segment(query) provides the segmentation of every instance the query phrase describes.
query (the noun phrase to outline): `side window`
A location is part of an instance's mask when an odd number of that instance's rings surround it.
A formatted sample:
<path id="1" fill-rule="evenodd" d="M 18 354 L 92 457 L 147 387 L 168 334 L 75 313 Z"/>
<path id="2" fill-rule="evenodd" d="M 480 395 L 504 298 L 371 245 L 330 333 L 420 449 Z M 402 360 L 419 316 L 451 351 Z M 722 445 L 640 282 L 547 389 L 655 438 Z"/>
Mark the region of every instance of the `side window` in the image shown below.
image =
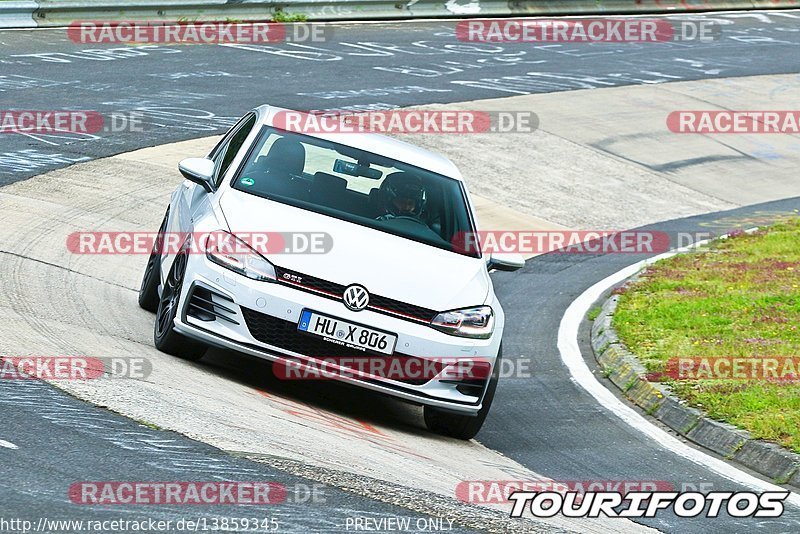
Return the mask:
<path id="1" fill-rule="evenodd" d="M 220 154 L 231 138 L 239 129 L 243 124 L 251 118 L 252 113 L 248 113 L 248 114 L 239 119 L 223 136 L 207 157 L 212 160 L 217 161 Z"/>
<path id="2" fill-rule="evenodd" d="M 238 130 L 231 135 L 222 145 L 215 150 L 212 159 L 216 162 L 215 179 L 215 183 L 218 188 L 221 184 L 222 179 L 250 133 L 255 125 L 256 119 L 255 115 L 251 115 L 244 120 Z"/>

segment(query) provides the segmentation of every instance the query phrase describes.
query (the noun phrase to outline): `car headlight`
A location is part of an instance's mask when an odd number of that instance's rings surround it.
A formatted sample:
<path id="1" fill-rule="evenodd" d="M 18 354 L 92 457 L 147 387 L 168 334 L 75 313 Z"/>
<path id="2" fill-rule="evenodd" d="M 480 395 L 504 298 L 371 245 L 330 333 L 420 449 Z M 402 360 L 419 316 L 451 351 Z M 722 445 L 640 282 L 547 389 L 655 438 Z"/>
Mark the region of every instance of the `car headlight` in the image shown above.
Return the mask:
<path id="1" fill-rule="evenodd" d="M 232 234 L 222 231 L 210 234 L 206 246 L 206 256 L 210 261 L 254 280 L 265 281 L 273 281 L 277 279 L 274 266 L 246 243 Z"/>
<path id="2" fill-rule="evenodd" d="M 481 306 L 477 307 L 469 308 L 444 312 L 436 316 L 431 322 L 431 326 L 446 333 L 456 336 L 483 339 L 490 338 L 494 327 L 494 314 L 492 308 L 488 306 Z"/>

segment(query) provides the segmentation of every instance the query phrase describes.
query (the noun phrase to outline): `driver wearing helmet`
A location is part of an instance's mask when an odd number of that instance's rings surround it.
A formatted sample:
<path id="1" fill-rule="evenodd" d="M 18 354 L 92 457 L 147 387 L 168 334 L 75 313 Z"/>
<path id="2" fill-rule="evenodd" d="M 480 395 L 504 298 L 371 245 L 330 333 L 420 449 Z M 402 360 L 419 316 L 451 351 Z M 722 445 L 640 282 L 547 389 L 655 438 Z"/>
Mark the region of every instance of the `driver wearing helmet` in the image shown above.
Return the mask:
<path id="1" fill-rule="evenodd" d="M 400 217 L 412 218 L 423 223 L 422 215 L 425 209 L 427 201 L 427 193 L 421 178 L 406 172 L 397 172 L 387 176 L 381 187 L 383 195 L 385 213 L 376 219 L 381 220 L 388 220 Z"/>

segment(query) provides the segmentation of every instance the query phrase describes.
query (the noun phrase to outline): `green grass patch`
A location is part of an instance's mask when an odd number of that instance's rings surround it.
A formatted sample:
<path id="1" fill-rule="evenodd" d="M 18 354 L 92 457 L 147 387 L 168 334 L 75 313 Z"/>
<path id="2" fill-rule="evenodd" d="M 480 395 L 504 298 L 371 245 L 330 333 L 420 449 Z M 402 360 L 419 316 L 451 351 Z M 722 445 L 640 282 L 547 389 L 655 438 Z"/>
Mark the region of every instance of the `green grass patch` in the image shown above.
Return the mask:
<path id="1" fill-rule="evenodd" d="M 683 357 L 800 357 L 800 219 L 784 222 L 753 234 L 741 234 L 714 243 L 702 251 L 679 255 L 653 265 L 637 280 L 622 290 L 613 322 L 620 338 L 651 372 L 663 371 L 669 359 Z M 720 380 L 676 381 L 669 382 L 676 394 L 716 419 L 726 421 L 751 432 L 755 438 L 771 440 L 800 453 L 800 383 L 760 380 Z"/>
<path id="2" fill-rule="evenodd" d="M 291 14 L 286 12 L 279 8 L 274 11 L 272 18 L 272 22 L 288 23 L 295 22 L 307 22 L 307 16 L 303 14 Z"/>

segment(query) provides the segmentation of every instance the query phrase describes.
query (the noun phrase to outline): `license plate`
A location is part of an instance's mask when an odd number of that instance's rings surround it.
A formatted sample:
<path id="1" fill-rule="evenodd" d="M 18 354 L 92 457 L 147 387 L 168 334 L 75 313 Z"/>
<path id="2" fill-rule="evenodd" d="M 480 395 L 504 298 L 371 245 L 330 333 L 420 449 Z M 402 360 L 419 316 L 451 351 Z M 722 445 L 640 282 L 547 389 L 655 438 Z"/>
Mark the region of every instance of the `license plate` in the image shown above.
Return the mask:
<path id="1" fill-rule="evenodd" d="M 298 325 L 298 330 L 320 337 L 329 342 L 365 352 L 370 351 L 389 355 L 393 353 L 397 339 L 396 335 L 356 324 L 308 310 L 303 310 Z M 318 356 L 327 356 L 323 354 Z"/>

